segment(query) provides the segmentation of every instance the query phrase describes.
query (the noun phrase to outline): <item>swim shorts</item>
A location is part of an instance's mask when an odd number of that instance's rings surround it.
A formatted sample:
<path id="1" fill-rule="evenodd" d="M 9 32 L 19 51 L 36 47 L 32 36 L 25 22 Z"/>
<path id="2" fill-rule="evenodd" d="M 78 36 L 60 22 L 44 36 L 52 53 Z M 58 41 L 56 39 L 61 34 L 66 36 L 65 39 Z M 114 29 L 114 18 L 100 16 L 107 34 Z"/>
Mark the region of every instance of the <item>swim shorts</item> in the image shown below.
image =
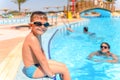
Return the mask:
<path id="1" fill-rule="evenodd" d="M 36 65 L 32 65 L 26 68 L 25 67 L 25 72 L 26 76 L 29 76 L 27 77 L 33 78 L 34 73 L 36 70 L 38 66 L 41 66 L 38 64 L 34 64 Z"/>

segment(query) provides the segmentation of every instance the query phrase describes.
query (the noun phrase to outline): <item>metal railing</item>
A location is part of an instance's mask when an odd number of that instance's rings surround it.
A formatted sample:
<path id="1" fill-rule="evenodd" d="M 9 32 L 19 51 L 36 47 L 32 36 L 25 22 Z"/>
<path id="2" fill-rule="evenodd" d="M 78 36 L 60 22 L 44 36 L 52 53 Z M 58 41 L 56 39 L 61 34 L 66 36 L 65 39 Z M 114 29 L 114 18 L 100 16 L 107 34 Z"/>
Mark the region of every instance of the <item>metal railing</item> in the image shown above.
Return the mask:
<path id="1" fill-rule="evenodd" d="M 57 33 L 58 29 L 54 32 L 54 33 L 50 39 L 48 43 L 48 56 L 50 60 L 51 58 L 50 48 L 51 42 L 56 33 Z M 52 79 L 55 80 L 56 80 L 56 76 Z"/>

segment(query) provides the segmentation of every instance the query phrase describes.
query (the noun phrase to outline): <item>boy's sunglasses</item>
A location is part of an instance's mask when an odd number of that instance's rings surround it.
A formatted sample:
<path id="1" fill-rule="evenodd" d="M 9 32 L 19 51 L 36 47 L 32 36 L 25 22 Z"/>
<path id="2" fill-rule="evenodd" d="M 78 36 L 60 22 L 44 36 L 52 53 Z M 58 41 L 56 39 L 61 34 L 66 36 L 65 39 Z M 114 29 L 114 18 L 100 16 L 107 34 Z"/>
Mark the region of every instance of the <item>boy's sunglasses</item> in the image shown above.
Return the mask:
<path id="1" fill-rule="evenodd" d="M 105 46 L 99 46 L 102 48 L 107 49 L 109 47 Z"/>
<path id="2" fill-rule="evenodd" d="M 48 22 L 47 22 L 43 24 L 40 22 L 34 22 L 32 23 L 36 26 L 42 26 L 42 25 L 46 27 L 50 26 Z"/>

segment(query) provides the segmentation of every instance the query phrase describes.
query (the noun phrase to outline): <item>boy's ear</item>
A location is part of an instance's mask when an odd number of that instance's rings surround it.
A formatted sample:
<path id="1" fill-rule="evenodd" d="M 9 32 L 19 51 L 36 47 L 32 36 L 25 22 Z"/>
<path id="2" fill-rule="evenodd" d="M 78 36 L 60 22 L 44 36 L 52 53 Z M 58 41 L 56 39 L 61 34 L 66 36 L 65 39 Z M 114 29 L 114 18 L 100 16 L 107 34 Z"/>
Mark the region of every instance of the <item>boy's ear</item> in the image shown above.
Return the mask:
<path id="1" fill-rule="evenodd" d="M 28 23 L 30 29 L 32 26 L 32 24 L 30 23 Z"/>
<path id="2" fill-rule="evenodd" d="M 32 24 L 30 23 L 27 24 L 30 26 L 32 26 Z"/>
<path id="3" fill-rule="evenodd" d="M 32 23 L 28 23 L 29 27 L 33 26 L 32 25 Z"/>

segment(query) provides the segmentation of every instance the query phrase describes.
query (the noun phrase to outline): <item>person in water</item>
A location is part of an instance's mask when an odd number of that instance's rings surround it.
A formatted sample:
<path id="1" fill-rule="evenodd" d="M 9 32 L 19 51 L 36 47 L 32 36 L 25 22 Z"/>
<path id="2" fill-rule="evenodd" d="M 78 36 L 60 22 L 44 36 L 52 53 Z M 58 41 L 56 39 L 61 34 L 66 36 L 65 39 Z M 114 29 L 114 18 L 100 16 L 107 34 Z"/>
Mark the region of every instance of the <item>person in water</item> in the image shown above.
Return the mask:
<path id="1" fill-rule="evenodd" d="M 71 28 L 71 26 L 70 24 L 67 28 L 68 31 L 73 32 L 75 31 Z"/>
<path id="2" fill-rule="evenodd" d="M 88 27 L 84 27 L 83 29 L 83 33 L 88 34 L 90 36 L 95 36 L 95 33 L 92 33 L 88 31 Z"/>
<path id="3" fill-rule="evenodd" d="M 50 78 L 53 78 L 56 74 L 60 74 L 62 80 L 71 80 L 69 71 L 66 65 L 65 64 L 54 60 L 48 59 L 47 58 L 40 42 L 42 41 L 38 38 L 38 34 L 40 36 L 46 32 L 48 25 L 49 27 L 47 16 L 44 12 L 38 11 L 34 11 L 36 12 L 33 12 L 30 18 L 30 22 L 29 25 L 31 30 L 29 34 L 26 37 L 23 44 L 22 51 L 22 57 L 25 68 L 25 72 L 26 76 L 30 77 L 31 78 L 39 78 L 46 77 L 46 76 Z"/>
<path id="4" fill-rule="evenodd" d="M 94 60 L 92 59 L 94 55 L 95 56 L 104 56 L 108 58 L 111 57 L 113 59 L 109 60 L 108 59 L 106 60 L 95 60 L 93 61 L 100 62 L 109 62 L 114 63 L 118 62 L 118 57 L 114 54 L 110 52 L 110 45 L 106 42 L 102 42 L 100 46 L 101 50 L 99 50 L 90 54 L 88 57 L 89 60 Z"/>

